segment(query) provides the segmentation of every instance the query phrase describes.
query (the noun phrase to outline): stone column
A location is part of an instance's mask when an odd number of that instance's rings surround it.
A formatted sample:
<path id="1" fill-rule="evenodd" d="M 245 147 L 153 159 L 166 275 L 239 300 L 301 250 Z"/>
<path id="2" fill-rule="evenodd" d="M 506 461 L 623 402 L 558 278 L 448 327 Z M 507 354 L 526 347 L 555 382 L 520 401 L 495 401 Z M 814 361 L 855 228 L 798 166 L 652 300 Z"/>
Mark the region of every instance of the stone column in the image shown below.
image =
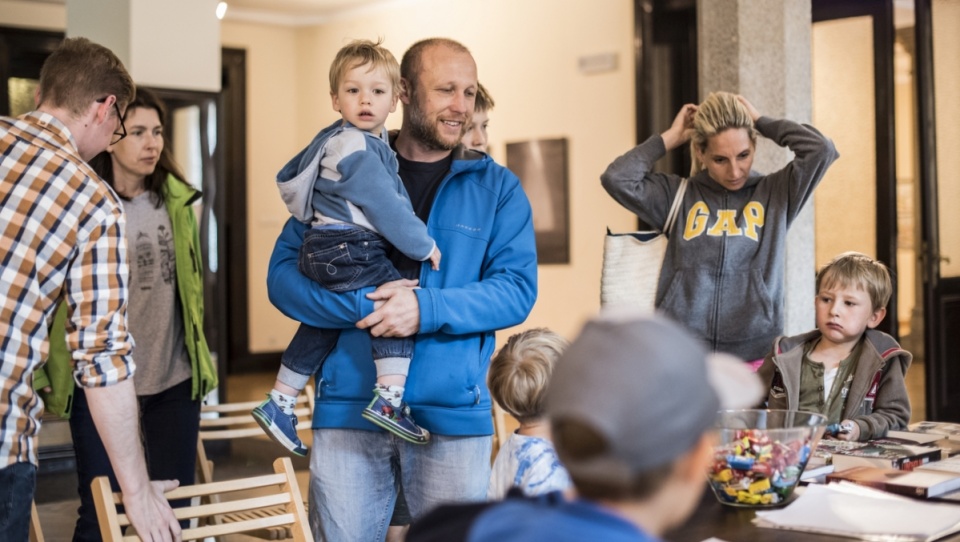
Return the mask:
<path id="1" fill-rule="evenodd" d="M 221 89 L 221 68 L 220 22 L 215 13 L 218 0 L 67 0 L 67 37 L 82 36 L 111 49 L 122 61 L 136 83 L 152 87 L 217 92 Z"/>
<path id="2" fill-rule="evenodd" d="M 812 117 L 811 72 L 811 0 L 697 0 L 700 98 L 718 89 L 746 96 L 762 114 L 809 123 Z M 814 212 L 812 199 L 793 224 L 788 237 L 785 267 L 785 333 L 794 334 L 813 329 L 815 322 L 813 298 L 815 294 Z M 758 171 L 771 172 L 780 169 L 792 158 L 792 153 L 762 138 L 753 167 Z"/>

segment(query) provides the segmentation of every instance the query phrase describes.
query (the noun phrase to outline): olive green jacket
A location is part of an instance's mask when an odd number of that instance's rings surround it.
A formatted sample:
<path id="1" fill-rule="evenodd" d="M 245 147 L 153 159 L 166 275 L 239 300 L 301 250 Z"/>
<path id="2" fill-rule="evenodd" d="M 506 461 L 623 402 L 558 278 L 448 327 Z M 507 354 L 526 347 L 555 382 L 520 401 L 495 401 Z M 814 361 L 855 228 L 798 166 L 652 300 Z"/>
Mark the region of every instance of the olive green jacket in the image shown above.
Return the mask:
<path id="1" fill-rule="evenodd" d="M 185 342 L 192 369 L 192 397 L 200 400 L 218 385 L 217 375 L 203 330 L 204 311 L 203 302 L 203 271 L 198 226 L 192 205 L 202 194 L 174 176 L 169 175 L 163 190 L 165 205 L 171 220 L 175 247 L 177 285 L 185 332 Z M 46 365 L 34 374 L 34 388 L 40 391 L 46 410 L 65 418 L 69 418 L 75 386 L 70 351 L 66 344 L 65 333 L 67 310 L 65 305 L 61 304 L 57 311 L 50 330 L 50 354 Z M 136 339 L 137 330 L 131 332 Z M 48 392 L 43 389 L 47 387 L 52 389 Z"/>

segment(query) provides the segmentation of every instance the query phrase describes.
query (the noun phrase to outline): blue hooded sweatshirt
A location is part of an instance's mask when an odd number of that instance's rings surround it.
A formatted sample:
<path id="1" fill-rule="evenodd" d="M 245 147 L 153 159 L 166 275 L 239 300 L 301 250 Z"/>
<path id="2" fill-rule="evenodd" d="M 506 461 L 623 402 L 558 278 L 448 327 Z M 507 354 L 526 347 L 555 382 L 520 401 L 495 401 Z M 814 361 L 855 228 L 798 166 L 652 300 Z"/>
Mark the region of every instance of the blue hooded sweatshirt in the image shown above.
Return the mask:
<path id="1" fill-rule="evenodd" d="M 532 308 L 537 296 L 537 259 L 531 207 L 517 177 L 486 155 L 459 147 L 455 148 L 450 170 L 439 186 L 427 223 L 428 232 L 444 250 L 440 271 L 421 266 L 420 288 L 414 291 L 419 302 L 420 326 L 404 395 L 419 424 L 435 434 L 453 436 L 492 435 L 491 401 L 485 380 L 489 362 L 495 348 L 495 331 L 524 322 Z M 277 241 L 268 269 L 268 290 L 271 302 L 288 317 L 315 327 L 343 329 L 340 340 L 315 377 L 317 394 L 313 427 L 380 430 L 362 418 L 360 412 L 369 402 L 376 377 L 368 332 L 354 325 L 373 310 L 373 302 L 365 297 L 373 288 L 333 294 L 298 272 L 298 252 L 307 225 L 290 218 Z"/>

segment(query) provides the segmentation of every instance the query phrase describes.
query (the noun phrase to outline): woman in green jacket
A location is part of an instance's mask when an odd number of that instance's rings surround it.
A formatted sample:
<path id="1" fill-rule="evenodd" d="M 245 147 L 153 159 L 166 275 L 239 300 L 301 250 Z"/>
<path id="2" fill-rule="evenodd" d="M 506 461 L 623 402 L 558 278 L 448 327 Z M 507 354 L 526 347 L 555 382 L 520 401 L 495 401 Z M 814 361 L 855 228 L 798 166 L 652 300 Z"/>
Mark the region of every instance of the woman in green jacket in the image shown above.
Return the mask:
<path id="1" fill-rule="evenodd" d="M 141 87 L 124 115 L 127 136 L 90 162 L 123 200 L 129 264 L 128 327 L 135 340 L 134 358 L 136 365 L 134 380 L 139 402 L 144 445 L 151 480 L 178 479 L 182 485 L 193 484 L 201 400 L 218 384 L 203 330 L 203 272 L 197 222 L 193 205 L 201 194 L 184 180 L 164 143 L 165 107 L 153 93 Z M 90 488 L 94 476 L 109 475 L 116 488 L 116 481 L 86 404 L 85 395 L 71 384 L 64 386 L 52 382 L 49 402 L 63 404 L 68 411 L 76 456 L 81 504 L 73 541 L 101 540 Z M 70 363 L 52 358 L 49 374 Z M 64 393 L 73 394 L 72 401 L 63 399 Z M 54 332 L 63 333 L 63 327 L 54 325 Z"/>

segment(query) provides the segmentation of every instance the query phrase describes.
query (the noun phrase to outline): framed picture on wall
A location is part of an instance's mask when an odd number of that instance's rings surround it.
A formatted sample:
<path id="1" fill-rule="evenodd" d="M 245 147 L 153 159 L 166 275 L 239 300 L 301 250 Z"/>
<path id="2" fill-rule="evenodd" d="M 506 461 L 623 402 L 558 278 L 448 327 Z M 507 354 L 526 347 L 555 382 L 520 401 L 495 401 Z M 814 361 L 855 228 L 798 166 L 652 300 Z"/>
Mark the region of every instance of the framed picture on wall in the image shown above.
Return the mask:
<path id="1" fill-rule="evenodd" d="M 536 140 L 506 144 L 507 167 L 519 177 L 523 188 L 531 203 L 538 255 L 538 264 L 564 264 L 570 262 L 569 235 L 568 167 L 568 143 L 566 138 Z"/>

